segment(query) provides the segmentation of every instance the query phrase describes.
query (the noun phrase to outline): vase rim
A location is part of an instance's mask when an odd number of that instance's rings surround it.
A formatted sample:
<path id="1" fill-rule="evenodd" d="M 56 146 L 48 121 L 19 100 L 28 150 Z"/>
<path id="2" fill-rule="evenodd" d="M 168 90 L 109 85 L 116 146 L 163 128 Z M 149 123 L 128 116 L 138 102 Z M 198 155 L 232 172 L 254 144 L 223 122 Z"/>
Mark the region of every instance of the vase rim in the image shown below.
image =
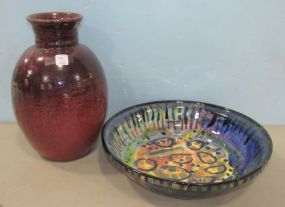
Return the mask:
<path id="1" fill-rule="evenodd" d="M 77 13 L 69 12 L 42 12 L 38 13 L 35 13 L 28 16 L 26 18 L 29 22 L 34 23 L 59 23 L 70 22 L 74 22 L 81 21 L 83 17 L 83 16 Z"/>

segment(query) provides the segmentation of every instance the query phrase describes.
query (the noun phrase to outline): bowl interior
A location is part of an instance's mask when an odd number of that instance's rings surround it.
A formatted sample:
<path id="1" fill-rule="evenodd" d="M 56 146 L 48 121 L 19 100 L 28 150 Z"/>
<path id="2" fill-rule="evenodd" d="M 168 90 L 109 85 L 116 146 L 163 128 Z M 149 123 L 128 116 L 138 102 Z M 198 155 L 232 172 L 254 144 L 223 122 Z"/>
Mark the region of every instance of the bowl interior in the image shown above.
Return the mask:
<path id="1" fill-rule="evenodd" d="M 264 129 L 257 123 L 251 119 L 237 112 L 221 107 L 209 104 L 193 102 L 171 101 L 166 101 L 139 105 L 125 110 L 117 114 L 108 121 L 105 126 L 103 132 L 103 139 L 106 149 L 118 160 L 129 167 L 139 171 L 144 174 L 164 179 L 197 184 L 216 183 L 238 179 L 249 174 L 259 168 L 269 159 L 272 149 L 272 143 L 270 138 Z"/>

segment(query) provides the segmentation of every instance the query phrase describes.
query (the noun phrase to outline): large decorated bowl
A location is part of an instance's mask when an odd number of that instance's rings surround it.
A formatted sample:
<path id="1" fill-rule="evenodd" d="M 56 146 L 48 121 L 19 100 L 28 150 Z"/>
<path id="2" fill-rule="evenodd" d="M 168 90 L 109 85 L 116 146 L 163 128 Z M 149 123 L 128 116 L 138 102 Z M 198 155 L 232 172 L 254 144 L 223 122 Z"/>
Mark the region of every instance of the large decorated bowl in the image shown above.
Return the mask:
<path id="1" fill-rule="evenodd" d="M 137 105 L 126 109 L 116 114 L 105 124 L 102 134 L 103 145 L 108 156 L 114 165 L 120 169 L 129 177 L 137 183 L 153 191 L 179 197 L 208 196 L 226 192 L 251 180 L 263 170 L 272 153 L 272 142 L 270 137 L 262 126 L 247 116 L 227 108 L 205 103 L 188 101 L 162 101 Z"/>

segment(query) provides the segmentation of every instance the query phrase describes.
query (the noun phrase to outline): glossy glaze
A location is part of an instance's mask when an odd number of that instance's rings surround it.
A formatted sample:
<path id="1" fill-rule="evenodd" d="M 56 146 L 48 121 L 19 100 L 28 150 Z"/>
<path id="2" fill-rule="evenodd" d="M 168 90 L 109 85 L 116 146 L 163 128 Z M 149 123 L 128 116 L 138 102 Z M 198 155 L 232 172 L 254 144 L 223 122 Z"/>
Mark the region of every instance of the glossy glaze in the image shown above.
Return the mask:
<path id="1" fill-rule="evenodd" d="M 106 123 L 102 135 L 103 144 L 110 160 L 130 178 L 148 189 L 178 197 L 207 196 L 214 195 L 228 191 L 254 178 L 265 166 L 272 152 L 272 143 L 269 136 L 262 126 L 244 115 L 226 108 L 205 103 L 186 101 L 161 101 L 134 106 L 116 114 Z"/>
<path id="2" fill-rule="evenodd" d="M 84 45 L 78 44 L 77 27 L 82 18 L 80 15 L 72 13 L 41 13 L 32 15 L 27 18 L 32 25 L 36 36 L 36 45 L 29 48 L 24 52 L 16 65 L 12 81 L 12 97 L 17 121 L 32 145 L 42 156 L 48 159 L 58 161 L 64 161 L 76 159 L 83 156 L 89 152 L 101 129 L 106 112 L 107 102 L 107 88 L 104 73 L 95 55 Z M 68 63 L 57 61 L 56 55 L 63 55 L 68 58 Z"/>

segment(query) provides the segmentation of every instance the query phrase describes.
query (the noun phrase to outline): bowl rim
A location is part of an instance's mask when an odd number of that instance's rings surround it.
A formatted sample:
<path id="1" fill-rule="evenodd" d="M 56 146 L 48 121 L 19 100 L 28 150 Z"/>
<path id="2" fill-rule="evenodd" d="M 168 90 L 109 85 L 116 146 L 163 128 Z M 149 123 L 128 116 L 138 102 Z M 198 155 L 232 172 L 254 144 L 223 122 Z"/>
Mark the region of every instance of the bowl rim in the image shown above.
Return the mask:
<path id="1" fill-rule="evenodd" d="M 264 127 L 259 123 L 245 114 L 238 112 L 229 108 L 205 102 L 188 100 L 163 100 L 159 101 L 154 101 L 142 103 L 130 106 L 119 111 L 111 116 L 103 126 L 101 136 L 103 147 L 108 155 L 112 156 L 113 159 L 127 169 L 144 176 L 162 181 L 166 181 L 167 182 L 185 186 L 214 186 L 226 184 L 239 182 L 245 180 L 249 177 L 262 170 L 266 165 L 270 159 L 273 151 L 273 142 L 271 137 Z M 114 155 L 111 152 L 108 148 L 105 140 L 106 134 L 106 130 L 111 122 L 118 116 L 129 110 L 143 106 L 153 104 L 159 104 L 161 103 L 179 103 L 198 104 L 205 105 L 219 109 L 225 110 L 229 113 L 235 113 L 240 116 L 255 124 L 255 125 L 262 130 L 269 141 L 269 147 L 270 151 L 265 160 L 261 165 L 261 166 L 257 168 L 251 172 L 239 177 L 232 180 L 213 183 L 193 183 L 185 182 L 163 178 L 147 174 L 139 170 L 129 166 L 122 161 Z"/>

